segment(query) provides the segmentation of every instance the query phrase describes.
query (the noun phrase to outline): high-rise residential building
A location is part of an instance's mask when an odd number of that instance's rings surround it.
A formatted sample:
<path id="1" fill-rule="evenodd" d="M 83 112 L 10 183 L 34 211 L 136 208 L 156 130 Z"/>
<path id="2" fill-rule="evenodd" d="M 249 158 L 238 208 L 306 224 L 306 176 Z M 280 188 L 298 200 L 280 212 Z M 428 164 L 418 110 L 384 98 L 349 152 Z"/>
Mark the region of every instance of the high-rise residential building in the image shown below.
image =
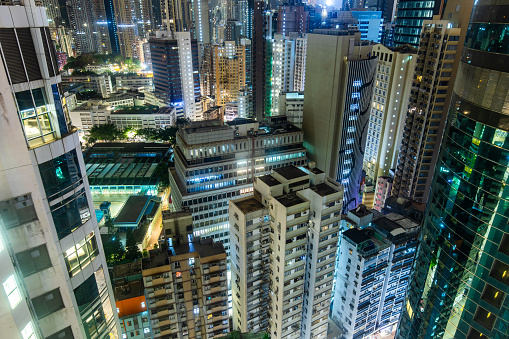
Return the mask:
<path id="1" fill-rule="evenodd" d="M 305 78 L 306 64 L 307 42 L 307 34 L 303 34 L 302 36 L 296 38 L 295 57 L 295 69 L 293 91 L 303 92 L 305 88 Z"/>
<path id="2" fill-rule="evenodd" d="M 373 45 L 369 42 L 361 41 L 359 33 L 350 34 L 349 30 L 320 30 L 321 34 L 309 34 L 307 59 L 303 126 L 305 138 L 305 145 L 308 150 L 310 160 L 315 161 L 318 167 L 324 170 L 328 175 L 345 186 L 345 202 L 343 206 L 346 210 L 356 207 L 361 201 L 360 195 L 363 157 L 365 150 L 369 120 L 369 112 L 372 106 L 372 94 L 376 81 L 378 58 L 372 53 Z"/>
<path id="3" fill-rule="evenodd" d="M 270 78 L 268 75 L 267 79 L 270 79 L 266 87 L 267 94 L 266 97 L 266 102 L 268 105 L 269 111 L 265 114 L 269 116 L 282 115 L 279 111 L 279 96 L 284 93 L 293 91 L 295 64 L 295 42 L 296 34 L 288 37 L 282 34 L 275 34 L 272 40 L 271 45 L 272 50 L 271 53 L 270 65 L 267 65 L 267 69 L 270 69 Z"/>
<path id="4" fill-rule="evenodd" d="M 419 46 L 423 21 L 433 19 L 433 16 L 442 14 L 444 4 L 447 0 L 433 0 L 427 1 L 405 0 L 399 0 L 397 4 L 397 12 L 395 21 L 396 25 L 394 32 L 393 41 L 394 46 L 409 44 L 416 48 Z"/>
<path id="5" fill-rule="evenodd" d="M 150 257 L 144 260 L 142 273 L 144 282 L 153 338 L 217 338 L 226 336 L 229 331 L 228 300 L 227 269 L 227 256 L 223 245 L 211 239 L 201 239 L 192 235 L 193 223 L 191 214 L 187 212 L 173 212 L 163 211 L 163 232 L 164 240 L 158 249 L 150 251 Z"/>
<path id="6" fill-rule="evenodd" d="M 246 83 L 246 53 L 244 45 L 238 44 L 234 41 L 227 41 L 220 45 L 213 45 L 213 69 L 215 81 L 215 99 L 217 105 L 222 106 L 229 102 L 233 102 L 237 100 L 239 90 L 245 87 Z"/>
<path id="7" fill-rule="evenodd" d="M 266 5 L 264 1 L 254 1 L 253 18 L 252 43 L 252 77 L 253 115 L 257 120 L 261 122 L 265 116 L 265 98 L 266 94 L 265 90 L 267 78 L 266 69 L 266 59 L 268 55 L 272 50 L 266 47 L 266 38 L 267 34 L 266 29 L 266 23 L 269 18 L 265 14 Z"/>
<path id="8" fill-rule="evenodd" d="M 395 331 L 402 311 L 405 294 L 417 244 L 420 227 L 419 223 L 399 214 L 391 213 L 384 216 L 376 215 L 372 212 L 363 209 L 363 218 L 352 218 L 351 227 L 340 234 L 334 300 L 331 318 L 339 327 L 346 338 L 360 338 L 385 337 Z"/>
<path id="9" fill-rule="evenodd" d="M 309 16 L 309 12 L 303 3 L 298 4 L 294 4 L 289 3 L 278 6 L 277 25 L 277 33 L 285 35 L 295 32 L 301 33 L 308 33 L 310 21 Z"/>
<path id="10" fill-rule="evenodd" d="M 150 317 L 147 308 L 142 275 L 142 261 L 138 260 L 133 262 L 113 266 L 113 280 L 115 291 L 115 301 L 122 331 L 122 337 L 137 339 L 152 338 L 150 327 Z"/>
<path id="11" fill-rule="evenodd" d="M 118 338 L 120 330 L 100 234 L 95 214 L 77 131 L 70 123 L 62 91 L 55 52 L 51 39 L 45 9 L 32 0 L 17 2 L 16 6 L 1 6 L 2 18 L 0 25 L 0 95 L 2 99 L 0 133 L 2 152 L 0 156 L 0 253 L 1 311 L 2 335 L 7 338 L 104 338 L 110 336 Z"/>
<path id="12" fill-rule="evenodd" d="M 379 212 L 381 212 L 385 205 L 386 200 L 391 196 L 392 187 L 393 181 L 393 177 L 389 176 L 379 176 L 375 188 L 375 197 L 374 204 L 373 208 Z"/>
<path id="13" fill-rule="evenodd" d="M 236 6 L 236 19 L 240 22 L 242 26 L 241 31 L 241 35 L 249 39 L 252 39 L 253 27 L 253 11 L 254 1 L 238 0 Z"/>
<path id="14" fill-rule="evenodd" d="M 310 167 L 288 166 L 274 169 L 272 174 L 256 177 L 253 196 L 230 201 L 231 269 L 234 329 L 242 331 L 268 331 L 272 337 L 281 338 L 326 338 L 334 269 L 343 197 L 342 187 L 326 177 L 324 172 L 316 168 L 312 163 Z"/>
<path id="15" fill-rule="evenodd" d="M 273 123 L 265 125 L 251 120 L 241 119 L 230 122 L 212 121 L 195 122 L 180 128 L 177 133 L 174 154 L 175 167 L 170 168 L 170 183 L 173 206 L 177 211 L 185 207 L 190 208 L 194 222 L 194 235 L 206 238 L 213 238 L 224 243 L 227 253 L 230 253 L 228 226 L 228 199 L 252 193 L 254 178 L 269 173 L 272 169 L 292 164 L 301 165 L 306 162 L 306 150 L 302 147 L 303 135 L 302 130 L 286 122 L 284 117 L 273 118 Z"/>
<path id="16" fill-rule="evenodd" d="M 441 20 L 425 21 L 422 32 L 421 41 L 418 51 L 415 74 L 409 101 L 409 110 L 406 118 L 394 180 L 392 195 L 400 196 L 426 203 L 430 193 L 435 165 L 437 161 L 441 142 L 452 93 L 452 85 L 454 81 L 460 58 L 467 25 L 468 17 L 472 7 L 472 1 L 467 2 L 463 1 L 459 6 L 464 15 L 459 17 L 460 22 Z M 454 7 L 452 12 L 456 12 L 456 7 L 451 1 L 447 8 Z"/>
<path id="17" fill-rule="evenodd" d="M 135 58 L 139 60 L 144 60 L 142 44 L 149 35 L 151 29 L 150 4 L 150 0 L 113 0 L 113 5 L 115 17 L 117 35 L 121 56 L 128 58 Z"/>
<path id="18" fill-rule="evenodd" d="M 87 53 L 96 53 L 107 54 L 112 52 L 110 34 L 108 27 L 108 21 L 106 13 L 105 2 L 100 0 L 66 0 L 66 6 L 69 19 L 69 23 L 73 38 L 75 53 L 77 55 Z"/>
<path id="19" fill-rule="evenodd" d="M 167 104 L 184 108 L 185 117 L 193 120 L 197 119 L 200 113 L 199 103 L 200 93 L 200 89 L 198 51 L 198 45 L 196 40 L 191 38 L 190 32 L 180 32 L 172 33 L 167 31 L 165 32 L 157 32 L 157 36 L 149 40 L 150 45 L 155 93 L 163 97 Z"/>
<path id="20" fill-rule="evenodd" d="M 480 0 L 475 2 L 452 95 L 446 126 L 430 196 L 422 233 L 405 305 L 405 312 L 400 321 L 397 338 L 505 338 L 509 336 L 507 313 L 509 309 L 507 302 L 509 279 L 509 240 L 507 194 L 508 136 L 506 103 L 508 96 L 509 88 L 505 79 L 508 75 L 508 49 L 504 32 L 507 10 L 506 4 Z"/>
<path id="21" fill-rule="evenodd" d="M 418 51 L 407 45 L 395 48 L 388 48 L 379 44 L 373 47 L 373 54 L 378 57 L 377 71 L 370 113 L 367 142 L 364 156 L 363 165 L 368 181 L 375 183 L 378 177 L 389 174 L 389 170 L 397 165 L 400 143 L 402 137 L 405 120 L 408 110 L 408 102 L 414 79 L 414 74 Z"/>
<path id="22" fill-rule="evenodd" d="M 250 119 L 253 118 L 253 112 L 252 91 L 246 88 L 239 90 L 237 101 L 238 107 L 238 117 L 241 118 L 246 118 Z"/>

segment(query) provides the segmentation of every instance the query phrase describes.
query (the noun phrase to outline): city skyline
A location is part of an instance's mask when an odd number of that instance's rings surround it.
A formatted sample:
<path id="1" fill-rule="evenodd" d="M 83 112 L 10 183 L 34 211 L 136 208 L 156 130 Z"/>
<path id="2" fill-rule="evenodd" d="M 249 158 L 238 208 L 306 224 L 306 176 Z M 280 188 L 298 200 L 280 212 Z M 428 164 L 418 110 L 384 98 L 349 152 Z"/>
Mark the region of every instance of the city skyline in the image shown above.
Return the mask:
<path id="1" fill-rule="evenodd" d="M 0 0 L 0 258 L 0 324 L 6 337 L 17 339 L 191 339 L 247 337 L 253 339 L 509 338 L 509 265 L 508 176 L 509 28 L 508 0 L 343 0 L 339 1 L 265 0 Z"/>

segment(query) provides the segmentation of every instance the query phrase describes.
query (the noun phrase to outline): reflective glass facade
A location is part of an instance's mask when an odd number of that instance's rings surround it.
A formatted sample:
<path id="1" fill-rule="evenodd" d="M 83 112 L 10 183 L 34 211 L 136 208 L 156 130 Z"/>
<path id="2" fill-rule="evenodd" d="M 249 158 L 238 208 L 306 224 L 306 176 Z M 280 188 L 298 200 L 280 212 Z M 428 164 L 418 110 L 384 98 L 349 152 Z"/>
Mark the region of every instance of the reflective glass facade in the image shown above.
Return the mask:
<path id="1" fill-rule="evenodd" d="M 432 1 L 399 0 L 396 20 L 396 27 L 394 31 L 394 45 L 396 46 L 408 44 L 418 48 L 422 26 L 424 20 L 432 20 L 435 8 L 440 6 L 440 1 L 430 0 Z"/>
<path id="2" fill-rule="evenodd" d="M 496 42 L 505 40 L 505 29 L 475 32 L 481 25 L 492 26 L 486 23 L 475 22 L 470 25 L 470 40 L 467 39 L 451 102 L 446 130 L 444 135 L 418 251 L 404 308 L 398 331 L 397 338 L 509 338 L 509 332 L 509 273 L 509 117 L 504 110 L 509 74 L 497 68 L 497 62 L 490 65 L 478 64 L 476 60 L 502 58 L 506 57 L 488 46 L 502 46 Z M 485 4 L 492 2 L 479 0 L 474 7 L 473 17 L 484 12 L 497 11 L 497 6 Z M 475 54 L 483 53 L 482 58 L 471 59 L 472 48 L 476 49 Z"/>

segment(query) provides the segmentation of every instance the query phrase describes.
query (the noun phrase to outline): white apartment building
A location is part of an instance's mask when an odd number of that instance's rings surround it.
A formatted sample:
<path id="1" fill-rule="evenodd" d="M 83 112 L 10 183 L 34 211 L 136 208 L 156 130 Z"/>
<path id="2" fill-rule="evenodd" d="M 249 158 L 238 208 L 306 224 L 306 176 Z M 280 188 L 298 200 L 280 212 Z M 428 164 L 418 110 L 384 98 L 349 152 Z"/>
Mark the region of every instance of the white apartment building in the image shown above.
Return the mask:
<path id="1" fill-rule="evenodd" d="M 230 204 L 231 260 L 233 311 L 234 329 L 251 332 L 268 330 L 271 336 L 278 338 L 326 338 L 328 316 L 331 298 L 334 268 L 343 195 L 342 186 L 327 179 L 323 171 L 316 169 L 311 163 L 311 167 L 302 167 L 290 166 L 274 169 L 272 174 L 258 177 L 255 181 L 253 196 L 232 200 Z"/>
<path id="2" fill-rule="evenodd" d="M 398 214 L 393 213 L 383 216 L 364 210 L 364 220 L 357 219 L 351 223 L 357 226 L 344 231 L 340 236 L 340 248 L 338 258 L 336 283 L 333 307 L 331 318 L 340 328 L 346 338 L 371 338 L 379 336 L 386 336 L 395 331 L 402 309 L 411 268 L 414 258 L 420 228 L 418 223 Z"/>
<path id="3" fill-rule="evenodd" d="M 389 170 L 397 165 L 399 150 L 399 142 L 402 138 L 408 107 L 408 103 L 414 75 L 417 51 L 407 45 L 390 49 L 380 44 L 373 46 L 373 54 L 378 57 L 377 73 L 373 93 L 368 132 L 363 162 L 363 167 L 369 180 L 375 183 L 378 177 L 389 174 Z"/>
<path id="4" fill-rule="evenodd" d="M 272 123 L 265 125 L 253 120 L 239 119 L 226 123 L 216 120 L 194 122 L 180 128 L 177 134 L 174 152 L 174 167 L 170 169 L 170 181 L 172 205 L 176 211 L 188 206 L 193 214 L 194 226 L 194 235 L 223 242 L 228 255 L 230 251 L 228 224 L 228 200 L 252 193 L 254 178 L 269 173 L 272 169 L 290 165 L 303 165 L 306 160 L 306 149 L 302 146 L 303 134 L 301 130 L 286 121 L 285 117 L 272 118 Z"/>
<path id="5" fill-rule="evenodd" d="M 116 87 L 119 89 L 125 89 L 141 91 L 154 91 L 153 84 L 153 77 L 135 76 L 116 76 Z"/>
<path id="6" fill-rule="evenodd" d="M 193 62 L 191 40 L 192 40 L 190 32 L 174 32 L 174 37 L 177 41 L 179 57 L 179 62 L 183 100 L 185 116 L 193 121 L 198 119 L 197 115 L 201 115 L 201 104 L 195 100 L 195 87 Z"/>
<path id="7" fill-rule="evenodd" d="M 240 90 L 239 89 L 237 101 L 238 109 L 238 117 L 241 118 L 252 118 L 253 116 L 253 104 L 252 91 L 246 88 L 244 88 Z"/>
<path id="8" fill-rule="evenodd" d="M 16 1 L 16 6 L 0 5 L 0 55 L 0 96 L 2 96 L 0 134 L 0 225 L 0 317 L 1 334 L 5 338 L 24 339 L 47 338 L 119 338 L 120 328 L 114 305 L 114 297 L 93 204 L 80 145 L 76 128 L 70 124 L 64 98 L 60 88 L 61 78 L 54 53 L 45 9 L 31 0 Z"/>
<path id="9" fill-rule="evenodd" d="M 104 98 L 108 98 L 113 92 L 111 77 L 107 74 L 102 74 L 100 75 L 80 75 L 62 76 L 62 84 L 64 87 L 74 83 L 82 83 L 85 89 L 92 90 L 96 92 Z"/>
<path id="10" fill-rule="evenodd" d="M 302 128 L 303 117 L 304 101 L 304 92 L 288 92 L 280 95 L 279 102 L 279 111 L 280 115 L 286 115 L 289 122 L 293 123 L 295 125 L 300 128 Z"/>
<path id="11" fill-rule="evenodd" d="M 77 128 L 81 137 L 85 136 L 91 128 L 95 125 L 113 124 L 120 129 L 127 127 L 135 129 L 147 128 L 158 129 L 162 129 L 176 124 L 177 114 L 177 110 L 173 107 L 164 107 L 158 108 L 154 106 L 133 107 L 133 111 L 127 110 L 113 110 L 111 105 L 102 100 L 90 100 L 69 112 L 70 119 Z"/>
<path id="12" fill-rule="evenodd" d="M 294 81 L 293 90 L 298 92 L 304 91 L 305 87 L 305 77 L 306 65 L 307 43 L 307 34 L 302 34 L 302 36 L 296 38 L 295 53 L 295 62 Z"/>

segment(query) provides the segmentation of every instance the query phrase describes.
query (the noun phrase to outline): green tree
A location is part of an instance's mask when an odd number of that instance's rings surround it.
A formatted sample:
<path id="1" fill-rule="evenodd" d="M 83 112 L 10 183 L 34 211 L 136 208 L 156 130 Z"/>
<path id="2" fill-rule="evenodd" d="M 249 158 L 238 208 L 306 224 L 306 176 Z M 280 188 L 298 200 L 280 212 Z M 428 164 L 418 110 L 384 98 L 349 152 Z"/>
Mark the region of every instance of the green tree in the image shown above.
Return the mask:
<path id="1" fill-rule="evenodd" d="M 139 249 L 135 239 L 133 231 L 129 230 L 126 234 L 126 252 L 125 259 L 131 261 L 133 261 L 137 259 L 142 257 L 142 254 Z"/>
<path id="2" fill-rule="evenodd" d="M 102 235 L 103 245 L 107 262 L 110 267 L 120 262 L 124 259 L 125 253 L 126 253 L 124 247 L 120 241 L 119 237 L 115 234 L 111 235 Z"/>
<path id="3" fill-rule="evenodd" d="M 161 162 L 156 168 L 153 174 L 159 178 L 159 184 L 161 188 L 165 188 L 169 186 L 169 172 L 167 163 Z"/>
<path id="4" fill-rule="evenodd" d="M 123 132 L 122 130 L 118 130 L 114 124 L 106 124 L 102 125 L 95 125 L 90 129 L 89 133 L 89 137 L 88 142 L 95 142 L 99 140 L 110 141 L 116 140 L 122 138 Z"/>

